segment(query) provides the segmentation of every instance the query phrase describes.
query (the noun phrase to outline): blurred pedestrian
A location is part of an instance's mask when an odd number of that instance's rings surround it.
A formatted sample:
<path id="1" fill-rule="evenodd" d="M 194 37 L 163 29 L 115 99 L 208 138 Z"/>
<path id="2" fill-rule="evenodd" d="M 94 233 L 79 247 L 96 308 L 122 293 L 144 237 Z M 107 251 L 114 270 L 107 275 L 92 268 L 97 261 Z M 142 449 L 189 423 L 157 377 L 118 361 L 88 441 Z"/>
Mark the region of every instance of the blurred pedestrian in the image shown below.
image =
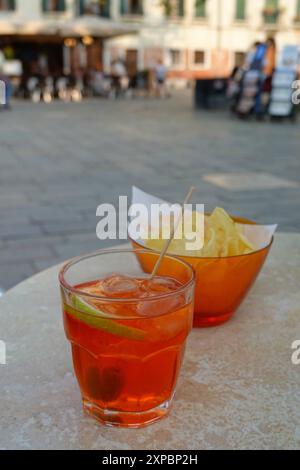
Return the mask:
<path id="1" fill-rule="evenodd" d="M 254 53 L 253 58 L 250 65 L 250 70 L 254 70 L 260 72 L 258 73 L 262 73 L 263 69 L 264 63 L 267 47 L 266 43 L 264 43 L 258 42 L 255 49 Z"/>
<path id="2" fill-rule="evenodd" d="M 120 96 L 122 92 L 122 82 L 127 76 L 127 71 L 124 62 L 119 58 L 111 62 L 111 72 L 112 84 L 112 88 L 114 95 L 116 98 Z"/>
<path id="3" fill-rule="evenodd" d="M 1 80 L 4 84 L 5 90 L 5 104 L 3 105 L 3 109 L 8 110 L 12 109 L 10 103 L 13 90 L 12 84 L 10 79 L 8 75 L 4 73 L 4 61 L 0 67 L 0 82 Z"/>
<path id="4" fill-rule="evenodd" d="M 256 41 L 252 46 L 246 55 L 244 63 L 242 68 L 246 71 L 251 69 L 252 68 L 253 68 L 255 58 L 257 57 L 257 54 L 262 45 L 263 44 L 259 41 Z"/>
<path id="5" fill-rule="evenodd" d="M 264 63 L 263 72 L 266 78 L 271 78 L 275 69 L 276 63 L 276 44 L 274 38 L 269 38 L 266 43 L 266 51 L 264 59 Z"/>
<path id="6" fill-rule="evenodd" d="M 2 70 L 5 60 L 5 56 L 3 51 L 0 49 L 0 70 Z"/>
<path id="7" fill-rule="evenodd" d="M 244 71 L 242 67 L 235 66 L 232 71 L 231 75 L 229 78 L 227 85 L 227 90 L 226 94 L 228 99 L 229 99 L 230 104 L 230 108 L 232 112 L 235 112 L 241 95 L 242 89 L 242 83 Z"/>
<path id="8" fill-rule="evenodd" d="M 163 98 L 167 96 L 166 87 L 166 81 L 168 72 L 167 68 L 164 64 L 162 59 L 159 59 L 159 60 L 155 67 L 155 71 L 156 89 L 156 93 L 158 97 Z"/>
<path id="9" fill-rule="evenodd" d="M 255 107 L 255 113 L 258 119 L 262 119 L 267 110 L 269 105 L 272 88 L 272 81 L 273 75 L 276 65 L 276 44 L 274 38 L 269 38 L 264 45 L 264 52 L 262 60 L 262 65 L 259 91 L 257 95 Z"/>

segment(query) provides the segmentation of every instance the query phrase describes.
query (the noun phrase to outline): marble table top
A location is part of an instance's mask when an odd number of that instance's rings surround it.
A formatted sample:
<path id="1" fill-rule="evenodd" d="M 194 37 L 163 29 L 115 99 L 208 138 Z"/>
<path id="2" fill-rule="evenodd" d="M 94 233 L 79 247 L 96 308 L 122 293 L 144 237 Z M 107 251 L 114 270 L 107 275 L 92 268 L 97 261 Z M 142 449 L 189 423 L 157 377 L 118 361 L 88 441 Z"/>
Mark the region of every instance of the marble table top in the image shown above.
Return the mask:
<path id="1" fill-rule="evenodd" d="M 214 449 L 300 449 L 300 365 L 292 365 L 292 343 L 300 338 L 300 234 L 278 234 L 264 269 L 247 299 L 231 321 L 217 328 L 193 330 L 189 339 L 184 363 L 172 412 L 166 419 L 139 430 L 130 430 L 104 427 L 82 413 L 80 396 L 72 368 L 69 345 L 65 339 L 62 323 L 57 276 L 59 267 L 54 267 L 25 281 L 5 294 L 0 300 L 0 340 L 5 341 L 7 350 L 7 364 L 0 366 L 0 449 L 145 449 L 149 450 Z"/>

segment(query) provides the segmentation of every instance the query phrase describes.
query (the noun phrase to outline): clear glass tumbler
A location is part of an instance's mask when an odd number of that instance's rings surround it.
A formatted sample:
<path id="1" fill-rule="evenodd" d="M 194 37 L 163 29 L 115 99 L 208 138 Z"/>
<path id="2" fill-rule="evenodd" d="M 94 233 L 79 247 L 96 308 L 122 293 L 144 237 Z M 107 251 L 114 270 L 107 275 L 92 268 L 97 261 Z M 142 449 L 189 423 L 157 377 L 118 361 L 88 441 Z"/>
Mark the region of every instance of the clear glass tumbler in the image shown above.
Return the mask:
<path id="1" fill-rule="evenodd" d="M 167 414 L 170 408 L 182 362 L 186 340 L 193 324 L 194 294 L 194 273 L 190 265 L 175 257 L 165 255 L 154 282 L 148 283 L 149 275 L 145 274 L 138 261 L 141 254 L 148 259 L 149 267 L 154 266 L 158 255 L 144 251 L 127 250 L 117 250 L 101 251 L 72 260 L 63 267 L 59 276 L 62 300 L 64 323 L 66 335 L 71 344 L 74 368 L 81 392 L 84 410 L 101 422 L 108 425 L 131 427 L 139 427 L 154 422 Z M 105 291 L 105 296 L 98 286 L 113 288 Z M 136 281 L 142 289 L 136 287 Z"/>

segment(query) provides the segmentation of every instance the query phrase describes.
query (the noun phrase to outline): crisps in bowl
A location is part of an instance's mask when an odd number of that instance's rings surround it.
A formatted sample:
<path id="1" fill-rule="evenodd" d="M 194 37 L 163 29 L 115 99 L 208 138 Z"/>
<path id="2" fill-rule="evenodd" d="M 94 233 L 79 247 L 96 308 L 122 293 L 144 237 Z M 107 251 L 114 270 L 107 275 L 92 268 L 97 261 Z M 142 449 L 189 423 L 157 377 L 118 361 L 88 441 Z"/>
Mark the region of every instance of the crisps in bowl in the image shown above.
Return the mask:
<path id="1" fill-rule="evenodd" d="M 247 238 L 242 232 L 241 228 L 228 214 L 223 208 L 217 208 L 209 215 L 205 215 L 204 247 L 200 250 L 188 251 L 185 247 L 187 242 L 187 238 L 175 239 L 171 242 L 168 252 L 174 254 L 185 256 L 212 258 L 235 256 L 251 253 L 257 249 Z M 157 251 L 161 251 L 165 242 L 162 238 L 154 240 L 144 240 L 147 247 Z"/>
<path id="2" fill-rule="evenodd" d="M 173 240 L 169 248 L 169 253 L 175 254 L 192 265 L 196 274 L 195 303 L 194 327 L 205 327 L 216 326 L 229 320 L 239 307 L 254 282 L 264 263 L 272 245 L 275 226 L 269 231 L 264 227 L 258 227 L 251 221 L 244 219 L 230 217 L 224 209 L 216 208 L 211 214 L 205 216 L 205 232 L 203 249 L 196 251 L 186 251 L 186 239 Z M 165 244 L 165 240 L 159 239 L 157 240 L 131 240 L 134 248 L 139 249 L 146 246 L 149 250 L 160 251 Z M 156 258 L 153 258 L 153 263 L 141 255 L 137 255 L 144 271 L 150 273 Z M 250 238 L 258 241 L 254 245 L 245 234 L 253 234 L 255 230 L 256 236 Z M 256 235 L 266 232 L 270 234 L 262 237 Z"/>

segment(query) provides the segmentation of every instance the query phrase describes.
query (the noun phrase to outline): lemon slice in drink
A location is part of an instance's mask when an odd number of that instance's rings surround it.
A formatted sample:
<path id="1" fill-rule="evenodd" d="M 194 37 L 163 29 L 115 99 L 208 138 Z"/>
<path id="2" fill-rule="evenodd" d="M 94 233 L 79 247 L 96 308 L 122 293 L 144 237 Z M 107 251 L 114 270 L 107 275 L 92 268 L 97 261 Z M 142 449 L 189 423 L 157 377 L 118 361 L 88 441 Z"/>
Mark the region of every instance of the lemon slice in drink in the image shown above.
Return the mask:
<path id="1" fill-rule="evenodd" d="M 78 296 L 73 293 L 70 297 L 71 305 L 64 301 L 64 310 L 70 315 L 82 322 L 92 327 L 100 329 L 112 334 L 134 340 L 143 340 L 145 337 L 145 333 L 143 330 L 136 328 L 127 326 L 109 318 L 107 314 L 94 307 Z"/>

